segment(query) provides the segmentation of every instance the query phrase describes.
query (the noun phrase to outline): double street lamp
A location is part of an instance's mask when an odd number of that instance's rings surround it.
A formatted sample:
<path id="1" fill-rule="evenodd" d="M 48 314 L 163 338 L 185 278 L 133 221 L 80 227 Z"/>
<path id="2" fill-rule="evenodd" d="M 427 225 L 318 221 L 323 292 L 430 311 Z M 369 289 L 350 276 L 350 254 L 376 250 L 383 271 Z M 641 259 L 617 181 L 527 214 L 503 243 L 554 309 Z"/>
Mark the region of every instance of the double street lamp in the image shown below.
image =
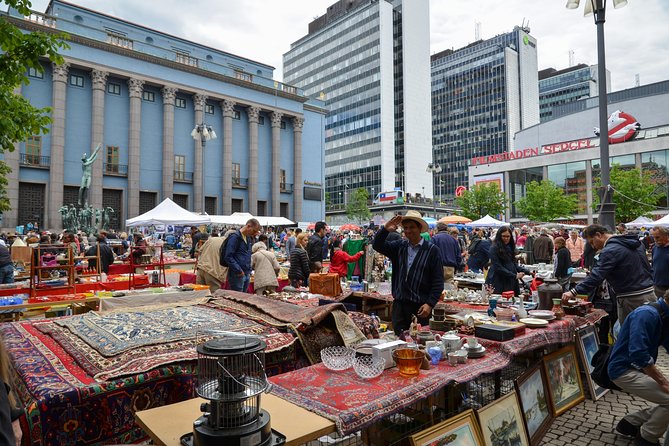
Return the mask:
<path id="1" fill-rule="evenodd" d="M 434 163 L 430 162 L 432 163 L 428 163 L 426 170 L 427 173 L 432 173 L 433 179 L 433 187 L 436 182 L 435 179 L 435 174 L 442 172 L 442 168 L 439 164 L 435 162 Z M 435 195 L 440 197 L 440 193 L 435 194 L 433 188 L 433 206 L 434 210 L 435 218 L 437 217 L 436 204 L 436 200 Z M 437 192 L 440 192 L 439 188 L 439 184 L 437 182 Z"/>
<path id="2" fill-rule="evenodd" d="M 607 93 L 605 55 L 604 26 L 607 0 L 585 0 L 584 16 L 594 15 L 594 19 L 597 29 L 598 71 L 598 92 L 599 126 L 600 132 L 599 139 L 600 149 L 601 185 L 600 196 L 599 223 L 612 231 L 615 227 L 615 204 L 612 200 L 612 192 L 610 188 L 610 171 L 608 129 Z M 579 7 L 580 0 L 567 0 L 566 9 L 575 9 Z M 616 10 L 628 4 L 628 0 L 613 0 L 613 6 Z"/>
<path id="3" fill-rule="evenodd" d="M 202 190 L 201 191 L 201 214 L 205 213 L 205 174 L 204 170 L 205 166 L 204 157 L 204 150 L 206 142 L 218 138 L 212 127 L 204 122 L 200 124 L 196 124 L 194 128 L 191 132 L 193 139 L 201 142 L 202 150 L 201 173 Z"/>

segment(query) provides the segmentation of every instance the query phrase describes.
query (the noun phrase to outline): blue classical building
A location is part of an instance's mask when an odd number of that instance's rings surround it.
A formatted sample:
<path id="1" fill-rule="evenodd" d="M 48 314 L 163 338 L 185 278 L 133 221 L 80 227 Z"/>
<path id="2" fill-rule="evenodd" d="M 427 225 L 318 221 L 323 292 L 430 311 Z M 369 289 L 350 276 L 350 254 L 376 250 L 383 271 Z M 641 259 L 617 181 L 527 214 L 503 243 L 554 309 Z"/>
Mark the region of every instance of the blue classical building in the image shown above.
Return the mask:
<path id="1" fill-rule="evenodd" d="M 21 87 L 20 93 L 38 107 L 51 107 L 52 122 L 49 134 L 32 136 L 3 157 L 13 170 L 8 182 L 12 211 L 4 213 L 2 226 L 9 227 L 36 221 L 42 228 L 62 228 L 59 210 L 65 204 L 76 203 L 82 168 L 81 157 L 99 144 L 103 146 L 94 165 L 89 201 L 94 208 L 111 207 L 116 211 L 111 226 L 121 228 L 126 220 L 149 210 L 167 196 L 188 210 L 227 215 L 238 210 L 258 215 L 283 216 L 295 221 L 316 221 L 324 216 L 324 103 L 308 98 L 300 89 L 273 80 L 273 67 L 66 2 L 53 0 L 45 12 L 24 17 L 12 9 L 2 17 L 26 32 L 69 33 L 69 49 L 61 51 L 66 63 L 56 66 L 44 60 L 44 72 L 29 70 L 30 83 Z M 201 138 L 196 130 L 206 128 L 210 139 Z"/>

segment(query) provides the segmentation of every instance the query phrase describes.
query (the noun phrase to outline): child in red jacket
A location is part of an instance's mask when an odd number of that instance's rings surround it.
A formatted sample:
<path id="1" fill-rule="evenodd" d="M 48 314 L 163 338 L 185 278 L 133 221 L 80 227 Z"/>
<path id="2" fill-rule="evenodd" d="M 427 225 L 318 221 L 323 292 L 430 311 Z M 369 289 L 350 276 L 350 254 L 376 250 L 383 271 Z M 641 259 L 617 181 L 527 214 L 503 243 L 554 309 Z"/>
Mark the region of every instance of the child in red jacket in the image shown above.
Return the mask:
<path id="1" fill-rule="evenodd" d="M 352 256 L 341 249 L 341 240 L 333 240 L 333 252 L 330 264 L 329 271 L 331 273 L 337 273 L 341 279 L 341 277 L 346 277 L 348 272 L 348 263 L 355 262 L 359 260 L 365 251 L 361 251 Z"/>

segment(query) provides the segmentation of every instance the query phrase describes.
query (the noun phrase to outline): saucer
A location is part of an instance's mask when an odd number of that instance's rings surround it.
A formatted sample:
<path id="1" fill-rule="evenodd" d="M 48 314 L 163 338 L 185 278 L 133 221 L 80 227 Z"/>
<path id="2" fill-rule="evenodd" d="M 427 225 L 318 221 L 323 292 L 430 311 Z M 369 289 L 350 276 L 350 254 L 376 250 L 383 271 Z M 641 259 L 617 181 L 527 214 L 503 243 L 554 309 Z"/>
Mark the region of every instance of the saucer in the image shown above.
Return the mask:
<path id="1" fill-rule="evenodd" d="M 480 349 L 476 349 L 472 350 L 468 349 L 465 347 L 463 347 L 463 350 L 467 351 L 467 354 L 469 358 L 479 358 L 483 356 L 484 356 L 486 350 L 485 347 L 481 346 L 480 345 Z"/>
<path id="2" fill-rule="evenodd" d="M 480 343 L 477 347 L 473 348 L 469 348 L 466 344 L 463 347 L 463 349 L 467 350 L 467 351 L 476 353 L 480 352 L 484 350 L 484 348 Z"/>
<path id="3" fill-rule="evenodd" d="M 527 327 L 532 328 L 536 328 L 547 327 L 548 325 L 548 321 L 544 319 L 530 318 L 523 318 L 518 321 L 526 325 Z"/>
<path id="4" fill-rule="evenodd" d="M 549 310 L 532 310 L 528 311 L 529 316 L 532 318 L 548 320 L 551 320 L 556 317 L 554 312 Z"/>

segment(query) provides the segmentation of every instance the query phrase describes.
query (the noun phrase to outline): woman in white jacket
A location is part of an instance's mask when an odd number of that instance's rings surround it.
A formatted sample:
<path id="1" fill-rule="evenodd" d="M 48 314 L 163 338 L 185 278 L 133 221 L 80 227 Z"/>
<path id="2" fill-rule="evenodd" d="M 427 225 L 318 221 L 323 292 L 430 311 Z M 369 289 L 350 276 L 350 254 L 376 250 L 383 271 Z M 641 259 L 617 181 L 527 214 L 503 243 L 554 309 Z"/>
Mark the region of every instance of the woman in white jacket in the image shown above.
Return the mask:
<path id="1" fill-rule="evenodd" d="M 267 291 L 271 293 L 276 291 L 278 284 L 277 276 L 280 266 L 273 253 L 268 251 L 264 242 L 257 242 L 252 247 L 252 254 L 251 259 L 254 272 L 254 286 L 255 294 L 262 295 Z"/>

